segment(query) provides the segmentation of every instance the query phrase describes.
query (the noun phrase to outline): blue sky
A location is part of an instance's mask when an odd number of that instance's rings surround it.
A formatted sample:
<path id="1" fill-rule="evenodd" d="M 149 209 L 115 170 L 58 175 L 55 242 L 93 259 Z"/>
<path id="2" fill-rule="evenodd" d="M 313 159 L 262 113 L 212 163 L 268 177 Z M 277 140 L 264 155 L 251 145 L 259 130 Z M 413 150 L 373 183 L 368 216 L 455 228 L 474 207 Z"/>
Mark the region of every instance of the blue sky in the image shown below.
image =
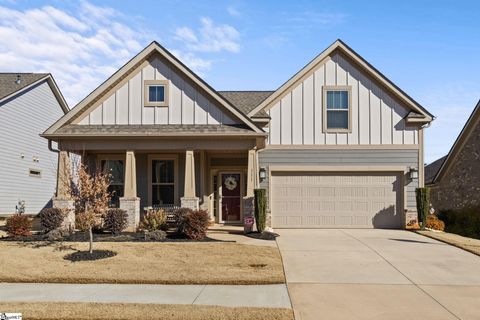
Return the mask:
<path id="1" fill-rule="evenodd" d="M 480 1 L 229 1 L 38 1 L 0 0 L 0 71 L 47 71 L 53 74 L 71 106 L 75 104 L 150 42 L 156 40 L 169 49 L 218 90 L 264 90 L 275 89 L 339 37 L 438 118 L 426 132 L 426 161 L 430 162 L 447 153 L 480 97 L 480 18 Z"/>

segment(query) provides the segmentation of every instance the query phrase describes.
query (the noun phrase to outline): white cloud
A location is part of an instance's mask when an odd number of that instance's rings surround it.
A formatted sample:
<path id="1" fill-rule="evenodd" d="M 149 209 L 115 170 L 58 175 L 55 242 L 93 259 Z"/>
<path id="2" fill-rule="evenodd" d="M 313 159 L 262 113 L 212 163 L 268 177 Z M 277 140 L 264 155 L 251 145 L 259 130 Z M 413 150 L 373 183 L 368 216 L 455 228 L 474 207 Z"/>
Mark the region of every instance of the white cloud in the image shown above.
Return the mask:
<path id="1" fill-rule="evenodd" d="M 177 40 L 182 41 L 185 46 L 189 51 L 198 52 L 215 52 L 226 51 L 235 53 L 240 51 L 240 46 L 239 42 L 240 34 L 235 28 L 227 24 L 217 25 L 209 18 L 201 18 L 200 21 L 201 25 L 197 32 L 188 27 L 183 27 L 177 28 L 175 34 Z"/>
<path id="2" fill-rule="evenodd" d="M 180 50 L 175 49 L 171 50 L 170 50 L 172 54 L 180 60 L 189 68 L 195 71 L 199 76 L 203 76 L 207 70 L 209 70 L 212 64 L 212 60 L 209 60 L 201 58 L 190 52 L 184 52 Z"/>
<path id="3" fill-rule="evenodd" d="M 124 63 L 141 50 L 146 42 L 150 41 L 145 32 L 120 13 L 111 8 L 97 6 L 82 0 L 73 13 L 50 6 L 23 10 L 10 9 L 0 6 L 0 69 L 4 71 L 17 72 L 49 72 L 53 74 L 68 102 L 72 106 L 118 69 Z"/>

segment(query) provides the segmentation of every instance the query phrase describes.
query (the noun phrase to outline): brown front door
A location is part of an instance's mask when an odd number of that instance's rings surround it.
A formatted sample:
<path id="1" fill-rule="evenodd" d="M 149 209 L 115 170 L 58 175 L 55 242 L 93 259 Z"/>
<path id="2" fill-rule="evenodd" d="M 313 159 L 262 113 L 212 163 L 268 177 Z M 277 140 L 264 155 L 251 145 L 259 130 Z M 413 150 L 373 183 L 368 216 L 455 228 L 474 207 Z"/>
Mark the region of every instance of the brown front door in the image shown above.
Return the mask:
<path id="1" fill-rule="evenodd" d="M 222 221 L 229 222 L 240 221 L 241 207 L 241 175 L 238 173 L 221 173 L 221 215 Z"/>

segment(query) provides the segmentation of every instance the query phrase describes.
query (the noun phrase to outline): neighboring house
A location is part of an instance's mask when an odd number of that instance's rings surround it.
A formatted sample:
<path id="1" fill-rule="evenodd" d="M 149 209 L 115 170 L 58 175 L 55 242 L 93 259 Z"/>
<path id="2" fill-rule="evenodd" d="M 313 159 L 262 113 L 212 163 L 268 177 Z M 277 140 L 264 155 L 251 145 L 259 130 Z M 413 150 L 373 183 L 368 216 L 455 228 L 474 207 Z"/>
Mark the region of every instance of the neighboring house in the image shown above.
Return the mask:
<path id="1" fill-rule="evenodd" d="M 48 150 L 46 141 L 38 136 L 60 117 L 69 111 L 68 107 L 55 82 L 50 74 L 24 73 L 0 73 L 0 197 L 0 215 L 13 214 L 19 201 L 25 201 L 25 213 L 36 214 L 43 208 L 49 205 L 56 188 L 57 162 L 57 155 Z"/>
<path id="2" fill-rule="evenodd" d="M 61 163 L 66 163 L 69 152 L 84 155 L 83 160 L 89 167 L 111 171 L 117 196 L 113 202 L 129 212 L 131 226 L 136 226 L 141 209 L 148 206 L 178 206 L 207 209 L 217 223 L 239 223 L 245 215 L 251 214 L 254 187 L 268 188 L 268 222 L 273 228 L 380 227 L 403 228 L 406 220 L 405 210 L 415 210 L 414 188 L 423 185 L 423 128 L 434 119 L 431 114 L 387 79 L 339 39 L 274 92 L 254 91 L 216 91 L 156 42 L 152 43 L 119 70 L 44 133 L 42 137 L 59 142 Z M 60 187 L 57 196 L 60 200 L 64 192 Z"/>
<path id="3" fill-rule="evenodd" d="M 427 166 L 425 170 L 434 173 L 432 180 L 427 182 L 431 187 L 431 201 L 432 205 L 436 210 L 449 209 L 457 209 L 480 205 L 480 100 L 476 106 L 446 157 L 440 159 Z"/>

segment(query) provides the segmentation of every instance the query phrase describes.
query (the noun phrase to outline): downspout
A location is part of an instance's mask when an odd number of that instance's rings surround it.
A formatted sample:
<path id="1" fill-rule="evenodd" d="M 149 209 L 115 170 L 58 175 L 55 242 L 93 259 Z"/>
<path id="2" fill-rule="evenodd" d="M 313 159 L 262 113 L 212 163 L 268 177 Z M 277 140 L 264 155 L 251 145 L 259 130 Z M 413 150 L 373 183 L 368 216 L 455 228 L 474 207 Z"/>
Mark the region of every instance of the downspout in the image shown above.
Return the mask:
<path id="1" fill-rule="evenodd" d="M 48 149 L 53 152 L 57 153 L 61 152 L 57 149 L 53 149 L 52 144 L 52 140 L 50 139 L 48 139 Z"/>

